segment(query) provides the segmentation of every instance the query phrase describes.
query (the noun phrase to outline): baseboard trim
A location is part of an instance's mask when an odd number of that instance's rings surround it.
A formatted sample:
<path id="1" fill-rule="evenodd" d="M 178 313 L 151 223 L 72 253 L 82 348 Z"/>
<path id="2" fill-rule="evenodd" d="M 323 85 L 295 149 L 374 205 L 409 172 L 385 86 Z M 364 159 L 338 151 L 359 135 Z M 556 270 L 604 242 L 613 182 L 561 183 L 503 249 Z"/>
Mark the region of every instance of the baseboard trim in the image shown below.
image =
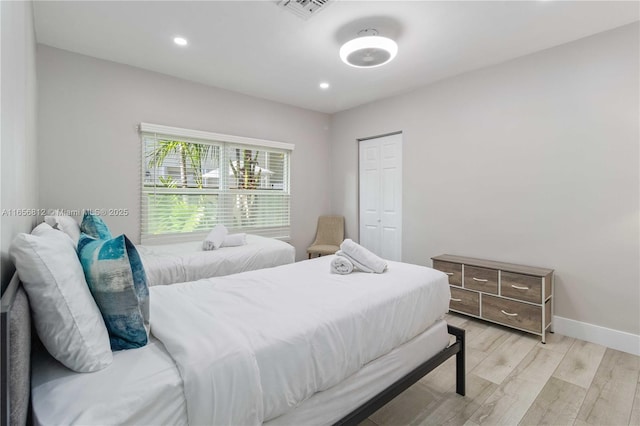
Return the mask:
<path id="1" fill-rule="evenodd" d="M 640 335 L 638 335 L 595 325 L 557 316 L 553 316 L 553 328 L 556 333 L 598 344 L 612 348 L 621 351 L 640 356 Z"/>

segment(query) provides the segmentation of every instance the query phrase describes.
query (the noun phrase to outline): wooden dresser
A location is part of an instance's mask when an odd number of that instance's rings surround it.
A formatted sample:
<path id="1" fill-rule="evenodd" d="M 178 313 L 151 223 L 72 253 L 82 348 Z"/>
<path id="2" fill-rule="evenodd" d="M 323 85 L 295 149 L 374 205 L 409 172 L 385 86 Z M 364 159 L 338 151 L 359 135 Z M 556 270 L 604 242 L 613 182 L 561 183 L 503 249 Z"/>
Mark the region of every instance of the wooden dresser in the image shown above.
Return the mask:
<path id="1" fill-rule="evenodd" d="M 451 255 L 440 255 L 432 258 L 433 268 L 448 274 L 451 292 L 450 311 L 456 312 L 493 322 L 541 336 L 542 343 L 545 343 L 545 333 L 548 328 L 552 333 L 553 303 L 553 270 Z"/>

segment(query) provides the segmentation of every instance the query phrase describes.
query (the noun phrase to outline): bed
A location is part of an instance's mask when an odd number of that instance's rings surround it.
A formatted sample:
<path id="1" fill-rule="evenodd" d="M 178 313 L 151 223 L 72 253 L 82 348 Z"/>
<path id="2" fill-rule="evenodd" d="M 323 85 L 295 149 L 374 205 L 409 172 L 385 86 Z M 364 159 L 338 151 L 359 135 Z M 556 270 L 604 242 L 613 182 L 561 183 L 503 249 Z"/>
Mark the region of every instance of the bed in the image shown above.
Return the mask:
<path id="1" fill-rule="evenodd" d="M 142 259 L 150 286 L 171 284 L 197 280 L 205 278 L 228 275 L 236 273 L 288 264 L 295 262 L 295 250 L 293 246 L 277 239 L 248 234 L 246 245 L 231 247 L 222 247 L 215 250 L 203 251 L 201 241 L 159 245 L 137 245 L 136 247 Z"/>
<path id="2" fill-rule="evenodd" d="M 321 258 L 262 270 L 150 289 L 152 338 L 148 345 L 140 349 L 116 352 L 112 365 L 97 373 L 81 374 L 71 372 L 42 351 L 33 356 L 31 390 L 35 424 L 297 424 L 357 424 L 448 358 L 456 354 L 456 391 L 464 396 L 464 331 L 448 325 L 441 318 L 448 309 L 449 291 L 446 275 L 429 268 L 389 261 L 389 270 L 383 274 L 363 274 L 335 275 L 328 272 L 332 255 Z M 15 357 L 3 357 L 3 372 L 11 372 L 11 397 L 22 416 L 26 411 L 25 392 L 15 392 L 29 376 L 29 363 L 24 363 L 28 312 L 16 279 L 3 296 L 2 326 L 22 333 L 2 333 L 13 338 L 2 347 Z M 456 336 L 451 344 L 449 334 Z"/>
<path id="3" fill-rule="evenodd" d="M 203 250 L 203 240 L 169 244 L 137 245 L 136 248 L 142 259 L 147 276 L 148 286 L 163 285 L 184 282 L 287 264 L 295 262 L 295 250 L 293 246 L 278 239 L 246 234 L 246 244 L 229 247 L 220 247 L 214 250 Z M 52 216 L 45 216 L 45 223 L 69 236 L 77 245 L 83 232 L 94 238 L 105 239 L 113 239 L 113 233 L 99 216 L 85 212 L 80 225 L 74 217 L 62 215 Z M 245 234 L 228 235 L 238 237 Z M 227 231 L 223 226 L 225 236 Z"/>

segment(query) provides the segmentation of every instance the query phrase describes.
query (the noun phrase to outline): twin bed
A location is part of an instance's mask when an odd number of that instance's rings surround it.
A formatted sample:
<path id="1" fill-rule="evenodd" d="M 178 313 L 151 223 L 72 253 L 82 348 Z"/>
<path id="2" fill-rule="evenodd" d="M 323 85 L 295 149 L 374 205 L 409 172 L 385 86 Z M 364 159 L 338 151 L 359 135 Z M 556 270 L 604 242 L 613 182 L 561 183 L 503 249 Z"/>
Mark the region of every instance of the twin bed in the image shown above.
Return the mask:
<path id="1" fill-rule="evenodd" d="M 442 318 L 448 309 L 450 294 L 446 274 L 424 267 L 391 261 L 385 274 L 329 274 L 332 255 L 316 259 L 259 270 L 165 286 L 150 287 L 151 337 L 149 345 L 139 349 L 115 352 L 113 363 L 102 371 L 85 374 L 71 372 L 43 351 L 35 351 L 29 364 L 29 309 L 16 279 L 3 296 L 2 335 L 12 340 L 3 343 L 3 375 L 14 409 L 10 415 L 3 409 L 3 421 L 25 417 L 30 390 L 34 424 L 219 424 L 224 425 L 357 424 L 453 354 L 457 355 L 457 393 L 464 395 L 464 331 L 447 325 Z M 31 374 L 31 386 L 21 393 Z M 449 334 L 457 336 L 451 344 Z"/>
<path id="2" fill-rule="evenodd" d="M 201 241 L 179 243 L 163 245 L 136 245 L 137 250 L 141 257 L 150 286 L 171 284 L 184 282 L 266 268 L 288 264 L 295 262 L 295 250 L 293 246 L 277 239 L 248 234 L 246 238 L 247 244 L 233 247 L 223 247 L 215 250 L 203 251 Z"/>

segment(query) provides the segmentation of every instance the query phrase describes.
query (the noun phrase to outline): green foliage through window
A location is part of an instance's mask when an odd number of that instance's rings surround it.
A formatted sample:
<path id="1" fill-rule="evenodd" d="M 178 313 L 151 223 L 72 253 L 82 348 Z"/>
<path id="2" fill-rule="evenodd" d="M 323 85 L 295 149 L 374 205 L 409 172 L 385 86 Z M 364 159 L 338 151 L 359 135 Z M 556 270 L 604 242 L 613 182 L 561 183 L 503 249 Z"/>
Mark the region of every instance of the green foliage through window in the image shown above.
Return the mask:
<path id="1" fill-rule="evenodd" d="M 209 230 L 219 222 L 236 231 L 283 237 L 288 237 L 290 203 L 289 186 L 289 151 L 255 146 L 240 146 L 222 142 L 215 143 L 167 138 L 158 138 L 153 135 L 143 134 L 143 175 L 142 190 L 143 204 L 141 225 L 143 238 L 174 234 L 201 233 Z"/>

